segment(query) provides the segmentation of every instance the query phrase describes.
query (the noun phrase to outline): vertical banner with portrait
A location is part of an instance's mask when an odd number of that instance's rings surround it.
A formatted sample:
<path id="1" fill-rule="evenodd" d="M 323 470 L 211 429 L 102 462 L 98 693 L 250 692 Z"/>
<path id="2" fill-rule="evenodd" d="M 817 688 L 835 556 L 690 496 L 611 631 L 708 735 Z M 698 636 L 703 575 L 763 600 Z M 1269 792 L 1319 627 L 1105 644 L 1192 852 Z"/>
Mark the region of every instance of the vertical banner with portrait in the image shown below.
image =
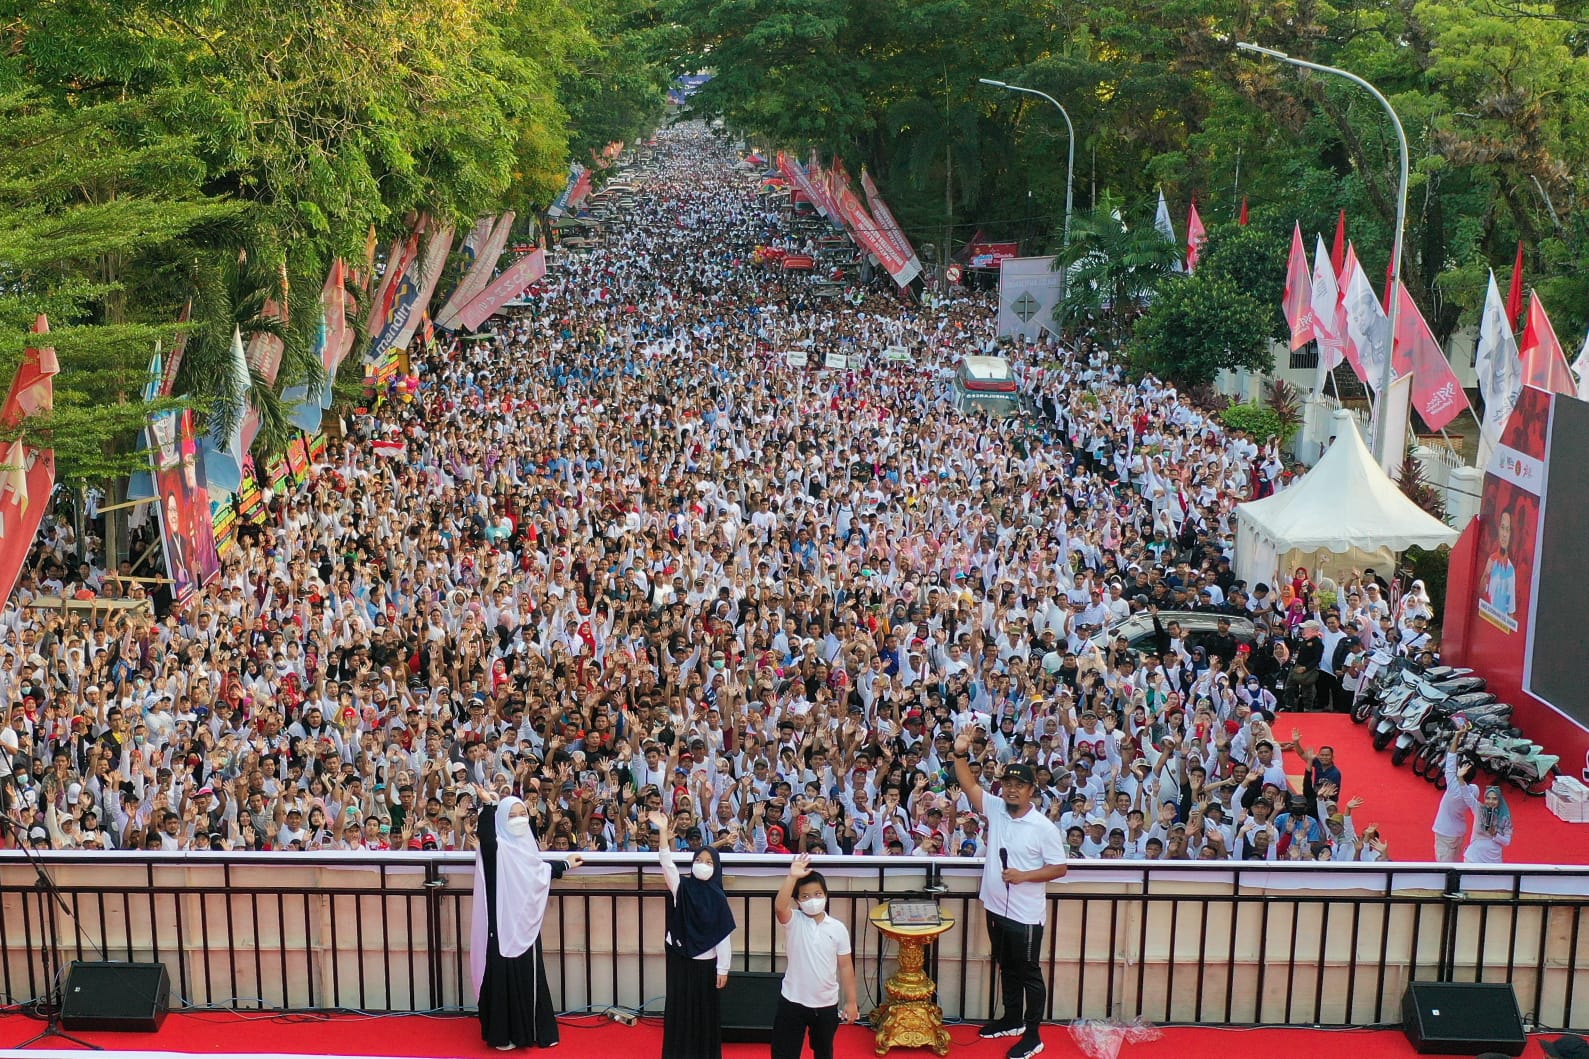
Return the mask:
<path id="1" fill-rule="evenodd" d="M 181 606 L 219 572 L 213 520 L 203 466 L 198 457 L 191 410 L 157 416 L 151 423 L 155 487 L 167 572 L 172 581 L 172 599 Z"/>
<path id="2" fill-rule="evenodd" d="M 1545 483 L 1546 436 L 1550 415 L 1550 394 L 1525 386 L 1488 466 L 1481 505 L 1475 604 L 1482 619 L 1506 635 L 1521 634 L 1526 644 L 1530 610 L 1536 592 L 1538 544 Z"/>

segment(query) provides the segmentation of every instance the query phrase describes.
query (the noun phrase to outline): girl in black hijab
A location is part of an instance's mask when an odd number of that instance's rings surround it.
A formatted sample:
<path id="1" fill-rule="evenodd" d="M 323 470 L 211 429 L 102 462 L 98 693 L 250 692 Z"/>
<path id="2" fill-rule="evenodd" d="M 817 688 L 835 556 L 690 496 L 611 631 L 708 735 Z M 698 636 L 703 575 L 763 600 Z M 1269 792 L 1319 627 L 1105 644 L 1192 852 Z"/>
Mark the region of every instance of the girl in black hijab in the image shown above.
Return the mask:
<path id="1" fill-rule="evenodd" d="M 730 940 L 736 925 L 723 888 L 723 873 L 718 850 L 705 845 L 692 859 L 690 875 L 681 878 L 673 859 L 672 823 L 661 813 L 651 813 L 648 819 L 660 831 L 660 858 L 669 893 L 666 942 L 666 997 L 662 1059 L 721 1059 L 720 990 L 726 985 L 732 952 Z"/>

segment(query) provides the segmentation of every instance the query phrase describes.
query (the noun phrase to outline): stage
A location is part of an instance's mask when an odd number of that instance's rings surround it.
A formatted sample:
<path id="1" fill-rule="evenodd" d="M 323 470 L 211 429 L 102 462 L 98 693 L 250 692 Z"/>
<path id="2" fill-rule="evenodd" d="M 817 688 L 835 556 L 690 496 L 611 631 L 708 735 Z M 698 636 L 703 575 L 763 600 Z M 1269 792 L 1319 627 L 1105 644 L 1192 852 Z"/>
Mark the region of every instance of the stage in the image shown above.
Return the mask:
<path id="1" fill-rule="evenodd" d="M 452 1057 L 476 1059 L 531 1052 L 500 1053 L 481 1043 L 477 1023 L 471 1017 L 406 1015 L 387 1016 L 220 1013 L 172 1014 L 156 1034 L 86 1033 L 79 1036 L 106 1049 L 107 1059 L 160 1059 L 196 1055 L 223 1056 L 229 1059 L 276 1059 L 281 1056 L 412 1057 Z M 1201 1027 L 1172 1027 L 1157 1041 L 1122 1047 L 1121 1059 L 1194 1059 L 1259 1054 L 1271 1056 L 1333 1054 L 1349 1048 L 1354 1059 L 1401 1059 L 1417 1055 L 1400 1030 L 1213 1029 Z M 661 1054 L 661 1020 L 646 1019 L 631 1029 L 597 1017 L 572 1017 L 562 1020 L 562 1042 L 556 1054 L 572 1056 L 621 1056 L 643 1059 Z M 971 1025 L 953 1026 L 951 1055 L 972 1059 L 1002 1059 L 1012 1040 L 979 1041 Z M 842 1027 L 837 1040 L 837 1059 L 873 1057 L 872 1034 L 864 1028 Z M 1083 1059 L 1084 1055 L 1061 1024 L 1043 1028 L 1044 1056 Z M 17 1015 L 0 1017 L 0 1046 L 35 1034 L 43 1024 Z M 725 1045 L 724 1059 L 763 1059 L 769 1053 L 766 1044 Z M 58 1048 L 51 1042 L 21 1053 L 0 1047 L 0 1057 L 82 1054 L 70 1046 Z M 926 1058 L 933 1053 L 919 1049 L 900 1049 L 889 1055 Z M 1537 1038 L 1531 1038 L 1524 1056 L 1544 1057 Z"/>
<path id="2" fill-rule="evenodd" d="M 1277 738 L 1289 741 L 1293 727 L 1300 730 L 1306 747 L 1334 746 L 1336 763 L 1342 773 L 1342 802 L 1360 794 L 1366 802 L 1353 813 L 1359 833 L 1365 825 L 1378 824 L 1389 843 L 1392 861 L 1428 861 L 1434 854 L 1431 828 L 1442 793 L 1407 767 L 1392 766 L 1390 751 L 1374 751 L 1369 726 L 1354 724 L 1347 714 L 1280 713 L 1273 727 Z M 1544 798 L 1529 798 L 1511 784 L 1502 789 L 1515 823 L 1513 843 L 1505 850 L 1504 859 L 1507 864 L 1589 864 L 1589 824 L 1566 823 L 1548 811 Z M 1299 787 L 1304 766 L 1299 757 L 1288 751 L 1285 755 L 1285 768 Z M 1480 786 L 1490 782 L 1481 772 Z"/>

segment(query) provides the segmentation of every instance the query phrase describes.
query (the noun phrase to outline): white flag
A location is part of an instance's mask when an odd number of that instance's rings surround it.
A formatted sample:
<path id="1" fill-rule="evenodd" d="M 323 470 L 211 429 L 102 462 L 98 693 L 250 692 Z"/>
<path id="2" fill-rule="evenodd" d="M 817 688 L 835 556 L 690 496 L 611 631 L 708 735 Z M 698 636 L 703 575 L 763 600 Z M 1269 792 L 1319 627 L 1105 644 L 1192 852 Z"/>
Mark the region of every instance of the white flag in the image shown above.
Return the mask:
<path id="1" fill-rule="evenodd" d="M 1171 244 L 1179 247 L 1179 245 L 1165 196 L 1160 188 L 1154 225 L 1156 230 Z M 1173 271 L 1180 272 L 1184 270 L 1184 265 L 1178 252 Z"/>
<path id="2" fill-rule="evenodd" d="M 1510 317 L 1491 270 L 1476 354 L 1476 372 L 1485 410 L 1481 429 L 1478 466 L 1482 470 L 1488 467 L 1489 459 L 1521 392 L 1522 385 L 1521 364 Z"/>
<path id="3" fill-rule="evenodd" d="M 1377 391 L 1380 386 L 1390 348 L 1389 321 L 1371 284 L 1354 254 L 1348 253 L 1347 286 L 1342 298 L 1347 333 L 1367 378 L 1366 383 Z"/>
<path id="4" fill-rule="evenodd" d="M 1589 402 L 1589 335 L 1586 336 L 1582 349 L 1572 366 L 1577 375 L 1577 395 L 1580 400 Z"/>
<path id="5" fill-rule="evenodd" d="M 1321 389 L 1326 375 L 1344 360 L 1342 327 L 1338 319 L 1339 292 L 1333 266 L 1321 236 L 1316 236 L 1316 250 L 1310 302 L 1314 318 L 1314 336 L 1319 348 L 1319 370 L 1315 389 Z"/>

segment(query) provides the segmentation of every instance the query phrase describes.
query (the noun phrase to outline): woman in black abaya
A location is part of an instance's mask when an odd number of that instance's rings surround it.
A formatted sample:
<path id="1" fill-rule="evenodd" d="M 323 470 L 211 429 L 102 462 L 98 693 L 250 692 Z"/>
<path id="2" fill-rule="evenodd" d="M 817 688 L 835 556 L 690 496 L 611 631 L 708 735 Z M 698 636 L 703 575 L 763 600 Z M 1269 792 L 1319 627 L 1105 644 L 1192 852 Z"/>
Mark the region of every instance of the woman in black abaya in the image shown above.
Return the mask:
<path id="1" fill-rule="evenodd" d="M 682 878 L 673 860 L 671 823 L 662 813 L 653 813 L 649 818 L 661 833 L 660 858 L 669 893 L 666 941 L 666 994 L 662 1059 L 721 1059 L 720 991 L 726 984 L 732 953 L 730 941 L 735 924 L 722 883 L 723 875 L 718 850 L 707 845 L 692 858 L 690 874 Z"/>
<path id="2" fill-rule="evenodd" d="M 546 976 L 540 936 L 552 879 L 583 863 L 578 854 L 570 854 L 564 863 L 543 858 L 525 804 L 518 797 L 506 797 L 491 811 L 482 811 L 478 821 L 478 843 L 473 900 L 471 970 L 479 1001 L 479 1014 L 483 1041 L 500 1050 L 529 1046 L 552 1047 L 560 1041 L 556 1013 Z"/>

